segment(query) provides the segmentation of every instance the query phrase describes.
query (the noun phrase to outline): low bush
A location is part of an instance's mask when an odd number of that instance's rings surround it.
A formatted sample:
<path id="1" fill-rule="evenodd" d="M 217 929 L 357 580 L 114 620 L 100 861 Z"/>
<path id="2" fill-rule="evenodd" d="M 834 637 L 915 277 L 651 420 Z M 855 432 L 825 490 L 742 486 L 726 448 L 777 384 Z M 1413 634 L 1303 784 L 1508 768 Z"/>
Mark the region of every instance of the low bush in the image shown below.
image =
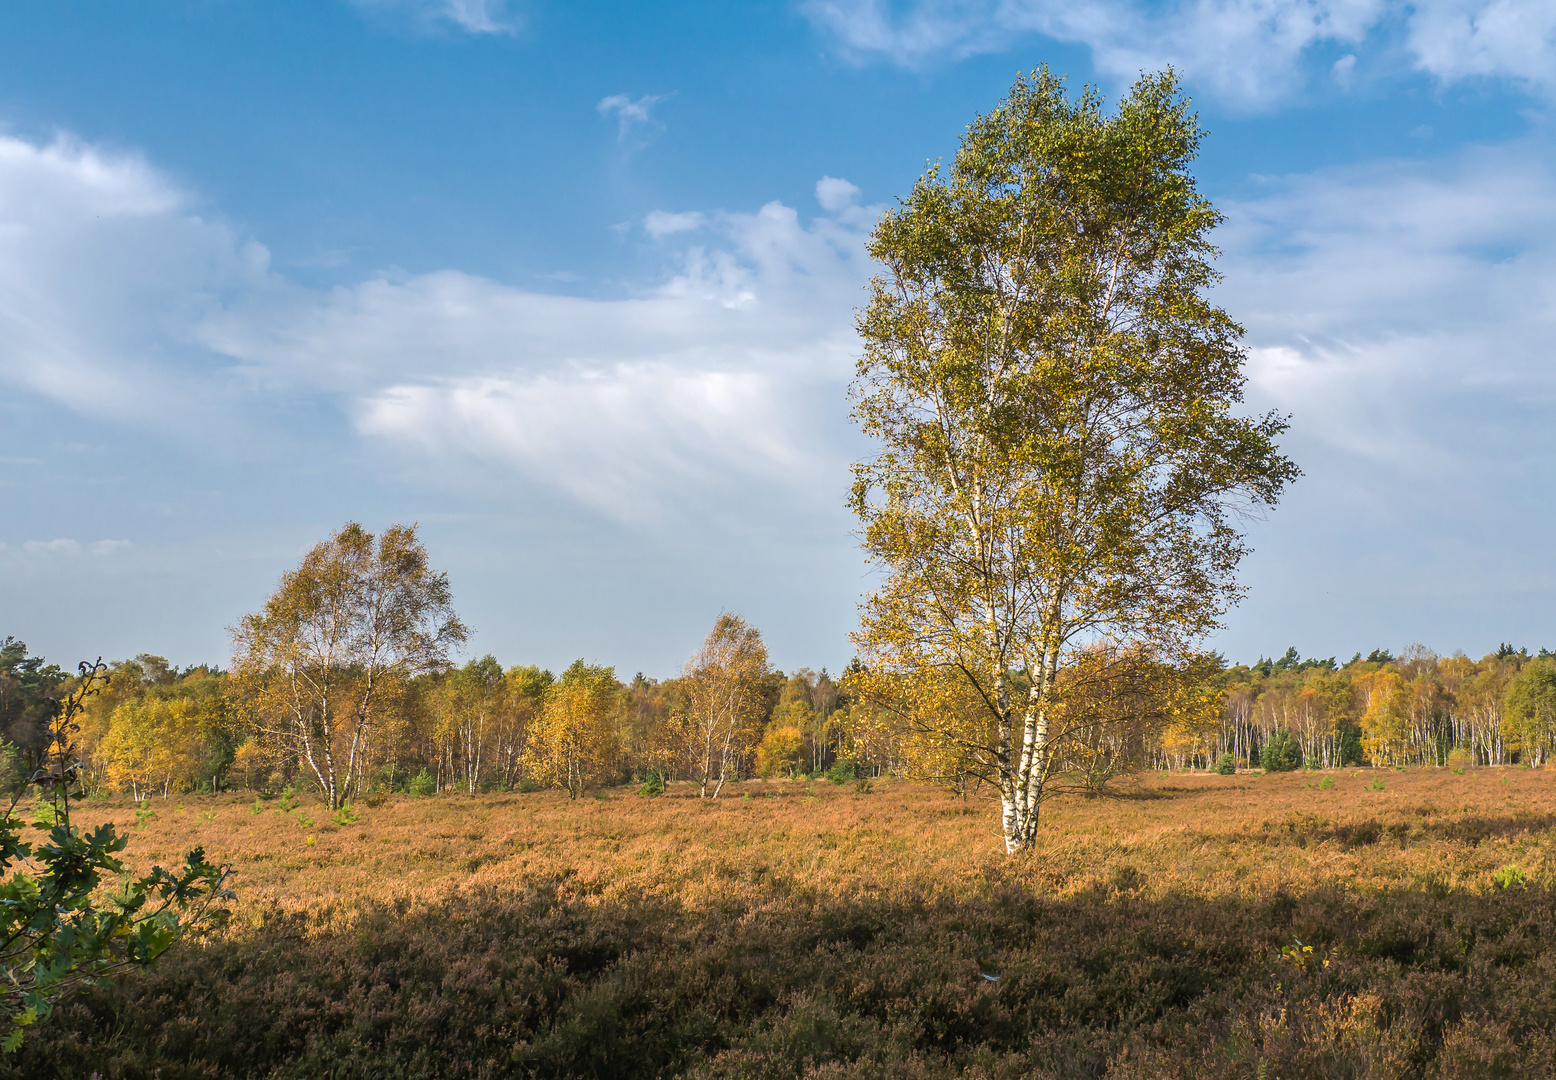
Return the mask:
<path id="1" fill-rule="evenodd" d="M 1260 765 L 1266 772 L 1288 772 L 1300 769 L 1303 762 L 1300 746 L 1287 730 L 1282 729 L 1275 732 L 1260 754 Z"/>
<path id="2" fill-rule="evenodd" d="M 841 785 L 853 782 L 865 775 L 853 760 L 846 758 L 838 758 L 825 772 L 826 779 L 835 784 Z"/>

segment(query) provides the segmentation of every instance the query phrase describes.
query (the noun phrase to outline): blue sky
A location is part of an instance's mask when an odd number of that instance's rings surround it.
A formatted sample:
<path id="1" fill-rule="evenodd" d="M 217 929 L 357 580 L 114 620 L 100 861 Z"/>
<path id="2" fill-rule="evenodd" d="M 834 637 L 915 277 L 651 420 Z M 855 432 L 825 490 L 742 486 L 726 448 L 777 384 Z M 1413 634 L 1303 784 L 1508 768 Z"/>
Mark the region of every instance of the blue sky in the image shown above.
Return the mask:
<path id="1" fill-rule="evenodd" d="M 226 632 L 313 543 L 343 522 L 419 522 L 435 562 L 448 569 L 476 651 L 555 667 L 577 657 L 671 675 L 725 608 L 762 627 L 779 666 L 842 666 L 867 574 L 842 503 L 858 441 L 845 416 L 855 307 L 872 270 L 861 249 L 873 218 L 1024 71 L 1042 62 L 1116 95 L 1140 69 L 1177 66 L 1210 133 L 1197 173 L 1226 215 L 1219 301 L 1249 328 L 1249 407 L 1292 413 L 1288 449 L 1307 474 L 1252 535 L 1247 599 L 1213 643 L 1239 659 L 1296 645 L 1306 656 L 1423 644 L 1478 655 L 1504 641 L 1551 646 L 1556 290 L 1556 5 L 1530 0 L 1243 0 L 1155 5 L 1120 0 L 591 5 L 485 0 L 152 0 L 138 5 L 12 5 L 0 22 L 0 627 L 54 659 L 155 651 L 181 663 L 227 659 Z"/>

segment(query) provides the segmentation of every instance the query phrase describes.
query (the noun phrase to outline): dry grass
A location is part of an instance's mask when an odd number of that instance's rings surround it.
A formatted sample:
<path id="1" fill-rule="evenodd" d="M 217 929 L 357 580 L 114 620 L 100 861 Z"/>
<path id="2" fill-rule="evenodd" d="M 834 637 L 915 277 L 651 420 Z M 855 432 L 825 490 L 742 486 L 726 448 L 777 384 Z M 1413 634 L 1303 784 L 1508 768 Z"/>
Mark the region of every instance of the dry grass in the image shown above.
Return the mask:
<path id="1" fill-rule="evenodd" d="M 81 999 L 39 1030 L 13 1075 L 210 1076 L 803 1076 L 1556 1076 L 1549 1028 L 1556 1017 L 1555 774 L 1514 768 L 1312 774 L 1152 777 L 1109 798 L 1055 800 L 1036 854 L 1011 860 L 1000 853 L 995 804 L 886 780 L 866 794 L 820 782 L 748 782 L 709 804 L 681 785 L 653 801 L 621 788 L 574 802 L 550 793 L 387 801 L 344 828 L 307 801 L 290 814 L 229 796 L 153 801 L 157 813 L 137 828 L 131 804 L 92 804 L 78 821 L 114 820 L 129 832 L 136 865 L 175 861 L 194 844 L 235 865 L 235 920 L 220 939 L 183 945 L 157 970 Z"/>

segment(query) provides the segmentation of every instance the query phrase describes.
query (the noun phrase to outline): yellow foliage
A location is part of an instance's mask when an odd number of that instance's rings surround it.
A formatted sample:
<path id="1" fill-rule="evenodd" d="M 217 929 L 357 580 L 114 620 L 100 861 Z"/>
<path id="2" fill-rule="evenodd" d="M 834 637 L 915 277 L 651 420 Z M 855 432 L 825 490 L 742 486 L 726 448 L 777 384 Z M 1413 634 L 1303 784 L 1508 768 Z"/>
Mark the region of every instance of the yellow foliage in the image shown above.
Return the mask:
<path id="1" fill-rule="evenodd" d="M 576 799 L 586 787 L 610 776 L 620 756 L 620 735 L 618 719 L 620 693 L 613 669 L 586 665 L 581 660 L 574 663 L 547 691 L 541 712 L 530 733 L 527 757 L 530 774 L 544 785 L 563 788 Z"/>
<path id="2" fill-rule="evenodd" d="M 1374 765 L 1391 765 L 1402 760 L 1411 706 L 1411 685 L 1393 668 L 1385 668 L 1357 680 L 1355 685 L 1365 707 L 1360 720 L 1363 751 Z"/>
<path id="3" fill-rule="evenodd" d="M 765 780 L 779 773 L 791 774 L 798 765 L 803 755 L 805 747 L 804 735 L 799 727 L 788 724 L 781 724 L 776 721 L 768 728 L 757 750 L 757 767 L 759 775 Z"/>
<path id="4" fill-rule="evenodd" d="M 188 698 L 164 699 L 147 698 L 139 702 L 127 702 L 115 709 L 110 718 L 108 731 L 98 746 L 111 786 L 128 790 L 140 799 L 158 788 L 164 796 L 174 791 L 188 791 L 190 778 L 201 763 L 196 751 L 200 744 L 200 716 L 196 704 Z"/>

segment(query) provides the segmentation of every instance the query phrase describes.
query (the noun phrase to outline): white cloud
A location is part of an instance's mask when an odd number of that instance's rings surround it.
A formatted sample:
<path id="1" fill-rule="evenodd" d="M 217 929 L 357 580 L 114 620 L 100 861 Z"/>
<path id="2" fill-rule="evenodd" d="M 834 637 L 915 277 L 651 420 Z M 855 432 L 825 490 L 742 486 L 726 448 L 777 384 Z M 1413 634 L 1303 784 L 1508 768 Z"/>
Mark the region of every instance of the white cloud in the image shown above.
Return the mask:
<path id="1" fill-rule="evenodd" d="M 868 274 L 860 228 L 832 217 L 803 224 L 793 209 L 773 202 L 754 213 L 719 212 L 698 218 L 713 244 L 696 244 L 677 253 L 678 269 L 658 287 L 611 301 L 538 294 L 452 271 L 399 280 L 379 279 L 320 295 L 290 288 L 271 290 L 206 321 L 195 331 L 211 348 L 242 363 L 261 383 L 306 384 L 350 398 L 361 433 L 463 473 L 520 475 L 616 517 L 645 519 L 742 492 L 809 489 L 833 466 L 842 396 L 854 348 L 851 314 Z"/>
<path id="2" fill-rule="evenodd" d="M 1447 82 L 1474 76 L 1509 78 L 1549 91 L 1556 88 L 1556 6 L 1544 0 L 1435 0 L 1416 4 L 1408 20 L 1408 45 L 1418 67 Z"/>
<path id="3" fill-rule="evenodd" d="M 699 212 L 673 213 L 655 210 L 646 215 L 644 225 L 646 231 L 656 239 L 682 232 L 693 231 L 701 228 L 705 220 L 704 215 Z"/>
<path id="4" fill-rule="evenodd" d="M 84 552 L 99 556 L 110 555 L 130 547 L 131 543 L 127 540 L 101 540 L 86 544 L 71 538 L 59 538 L 45 541 L 33 540 L 25 541 L 21 546 L 23 552 L 32 555 L 51 555 L 78 556 Z M 0 544 L 0 549 L 4 548 L 4 544 Z"/>
<path id="5" fill-rule="evenodd" d="M 54 554 L 75 555 L 81 553 L 82 545 L 75 539 L 61 538 L 47 541 L 30 540 L 23 543 L 22 547 L 23 551 L 29 554 Z"/>
<path id="6" fill-rule="evenodd" d="M 1260 109 L 1305 85 L 1304 55 L 1324 45 L 1354 50 L 1376 44 L 1387 56 L 1387 42 L 1402 33 L 1409 63 L 1445 83 L 1473 76 L 1509 78 L 1543 93 L 1556 90 L 1556 7 L 1544 0 L 1185 0 L 1146 5 L 1125 0 L 918 0 L 897 8 L 882 0 L 811 0 L 802 8 L 814 24 L 833 37 L 844 52 L 859 58 L 881 57 L 910 68 L 1008 48 L 1031 33 L 1088 47 L 1100 72 L 1119 81 L 1170 64 L 1235 107 Z M 1331 70 L 1344 83 L 1356 61 L 1343 58 Z"/>
<path id="7" fill-rule="evenodd" d="M 92 414 L 125 417 L 157 412 L 165 420 L 204 424 L 198 416 L 178 416 L 191 385 L 202 383 L 210 357 L 191 354 L 181 336 L 185 328 L 233 292 L 255 287 L 265 280 L 267 257 L 261 245 L 239 243 L 227 228 L 195 217 L 178 187 L 135 155 L 109 153 L 62 136 L 43 146 L 0 135 L 0 378 Z"/>
<path id="8" fill-rule="evenodd" d="M 815 188 L 817 200 L 824 210 L 835 213 L 854 206 L 860 197 L 860 189 L 849 181 L 824 175 L 816 184 Z"/>
<path id="9" fill-rule="evenodd" d="M 447 23 L 469 33 L 479 35 L 516 33 L 523 26 L 508 0 L 351 0 L 356 6 L 370 13 L 408 18 L 425 28 Z"/>
<path id="10" fill-rule="evenodd" d="M 413 447 L 442 461 L 500 461 L 611 516 L 629 521 L 662 518 L 678 496 L 695 490 L 703 499 L 736 496 L 754 481 L 766 488 L 791 486 L 795 479 L 815 480 L 820 470 L 816 452 L 795 439 L 793 408 L 805 396 L 773 371 L 706 370 L 651 363 L 541 374 L 461 377 L 437 383 L 392 386 L 365 401 L 358 427 L 362 432 Z"/>
<path id="11" fill-rule="evenodd" d="M 1527 142 L 1499 148 L 1474 148 L 1445 161 L 1379 163 L 1269 180 L 1265 196 L 1226 206 L 1231 220 L 1223 238 L 1226 279 L 1218 297 L 1249 329 L 1253 396 L 1297 415 L 1297 425 L 1349 454 L 1417 476 L 1463 477 L 1483 474 L 1493 460 L 1520 461 L 1550 440 L 1522 427 L 1516 416 L 1529 401 L 1556 395 L 1549 343 L 1556 334 L 1556 152 L 1545 143 Z"/>
<path id="12" fill-rule="evenodd" d="M 678 513 L 735 491 L 803 491 L 840 440 L 842 394 L 853 352 L 852 309 L 870 272 L 861 248 L 871 210 L 854 205 L 807 222 L 778 202 L 752 212 L 655 213 L 644 222 L 668 247 L 665 278 L 610 299 L 555 296 L 450 270 L 413 276 L 385 275 L 331 290 L 308 289 L 269 269 L 266 249 L 192 213 L 191 199 L 145 162 L 62 139 L 42 146 L 0 137 L 0 383 L 42 395 L 80 414 L 104 416 L 173 438 L 241 454 L 244 441 L 273 438 L 263 417 L 274 404 L 308 395 L 337 403 L 359 432 L 404 461 L 538 484 L 620 517 Z"/>
<path id="13" fill-rule="evenodd" d="M 651 111 L 654 105 L 667 99 L 670 95 L 644 95 L 635 100 L 625 93 L 604 97 L 595 107 L 602 116 L 616 115 L 618 123 L 618 140 L 624 143 L 635 130 L 656 126 Z"/>

